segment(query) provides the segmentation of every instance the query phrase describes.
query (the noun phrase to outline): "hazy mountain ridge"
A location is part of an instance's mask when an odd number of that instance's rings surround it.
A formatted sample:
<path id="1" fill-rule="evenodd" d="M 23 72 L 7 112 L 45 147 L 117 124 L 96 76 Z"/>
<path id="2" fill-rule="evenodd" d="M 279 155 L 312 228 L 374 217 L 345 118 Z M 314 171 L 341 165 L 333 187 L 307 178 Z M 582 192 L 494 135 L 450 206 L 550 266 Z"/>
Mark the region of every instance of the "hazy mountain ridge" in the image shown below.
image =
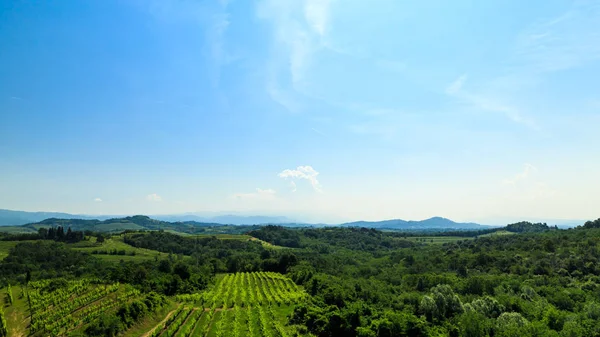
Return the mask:
<path id="1" fill-rule="evenodd" d="M 175 214 L 173 215 L 149 215 L 153 219 L 170 222 L 191 222 L 227 225 L 281 224 L 286 223 L 300 223 L 293 219 L 283 216 L 264 216 L 252 215 L 250 216 L 232 215 L 201 216 L 193 214 Z M 120 219 L 132 217 L 124 215 L 94 215 L 74 214 L 59 212 L 34 212 L 20 211 L 0 209 L 0 226 L 19 226 L 39 222 L 48 219 L 73 219 L 96 220 Z"/>
<path id="2" fill-rule="evenodd" d="M 204 223 L 208 222 L 213 223 L 225 224 L 240 225 L 269 224 L 274 224 L 295 223 L 294 220 L 284 216 L 259 216 L 255 215 L 247 216 L 234 215 L 202 216 L 190 214 L 191 215 L 186 214 L 184 215 L 160 215 L 150 216 L 153 218 L 165 221 L 176 222 L 181 222 L 192 221 Z"/>
<path id="3" fill-rule="evenodd" d="M 427 219 L 418 221 L 397 219 L 378 221 L 359 221 L 346 223 L 339 225 L 346 227 L 362 227 L 380 229 L 403 229 L 407 230 L 424 229 L 485 229 L 494 228 L 491 226 L 483 225 L 475 223 L 459 223 L 443 217 L 434 217 Z"/>
<path id="4" fill-rule="evenodd" d="M 468 230 L 488 229 L 498 227 L 479 224 L 472 222 L 456 222 L 440 216 L 418 221 L 412 220 L 394 219 L 378 221 L 357 221 L 338 224 L 313 223 L 294 220 L 285 216 L 238 215 L 232 214 L 223 214 L 206 216 L 190 213 L 186 214 L 138 216 L 103 215 L 99 216 L 72 214 L 60 212 L 35 212 L 17 211 L 0 209 L 0 226 L 20 226 L 29 225 L 28 228 L 33 229 L 32 225 L 50 225 L 77 226 L 77 229 L 105 230 L 101 228 L 112 228 L 109 230 L 124 229 L 156 229 L 160 228 L 178 230 L 189 232 L 192 228 L 228 225 L 278 225 L 286 227 L 320 227 L 327 226 L 362 227 L 380 229 L 411 230 L 441 230 L 445 229 Z M 573 219 L 573 223 L 578 224 L 583 223 Z M 549 220 L 549 225 L 554 225 Z"/>

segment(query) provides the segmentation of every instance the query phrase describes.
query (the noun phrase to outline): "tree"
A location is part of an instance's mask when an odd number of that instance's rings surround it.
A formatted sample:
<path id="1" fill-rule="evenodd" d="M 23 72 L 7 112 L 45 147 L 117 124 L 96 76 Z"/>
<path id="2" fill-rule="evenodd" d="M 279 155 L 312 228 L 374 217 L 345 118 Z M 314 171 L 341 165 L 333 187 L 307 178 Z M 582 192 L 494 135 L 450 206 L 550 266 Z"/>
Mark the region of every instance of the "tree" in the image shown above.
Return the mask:
<path id="1" fill-rule="evenodd" d="M 502 314 L 505 309 L 495 298 L 489 296 L 485 296 L 485 297 L 477 299 L 471 302 L 470 306 L 473 310 L 486 317 L 491 318 L 496 318 Z"/>
<path id="2" fill-rule="evenodd" d="M 489 336 L 491 328 L 487 318 L 479 312 L 472 310 L 466 310 L 459 318 L 459 325 L 461 333 L 461 336 L 468 337 L 478 337 Z"/>
<path id="3" fill-rule="evenodd" d="M 521 335 L 522 328 L 530 324 L 528 320 L 521 316 L 521 314 L 514 312 L 505 312 L 499 316 L 496 322 L 496 331 L 498 332 L 498 336 L 517 336 Z"/>
<path id="4" fill-rule="evenodd" d="M 4 337 L 8 336 L 8 331 L 7 324 L 2 306 L 0 306 L 0 337 Z"/>
<path id="5" fill-rule="evenodd" d="M 7 286 L 7 290 L 6 299 L 8 304 L 11 305 L 13 304 L 13 296 L 12 289 L 9 283 Z"/>
<path id="6" fill-rule="evenodd" d="M 436 286 L 431 289 L 431 295 L 423 297 L 420 307 L 422 312 L 427 316 L 429 320 L 434 319 L 440 319 L 453 317 L 454 315 L 464 313 L 464 307 L 459 297 L 454 292 L 450 286 L 446 284 L 442 284 Z"/>
<path id="7" fill-rule="evenodd" d="M 171 261 L 167 259 L 164 259 L 159 262 L 158 270 L 161 272 L 166 273 L 171 273 L 172 271 L 172 266 Z"/>
<path id="8" fill-rule="evenodd" d="M 583 228 L 588 229 L 596 228 L 600 228 L 600 217 L 599 219 L 592 221 L 587 221 L 583 226 Z"/>

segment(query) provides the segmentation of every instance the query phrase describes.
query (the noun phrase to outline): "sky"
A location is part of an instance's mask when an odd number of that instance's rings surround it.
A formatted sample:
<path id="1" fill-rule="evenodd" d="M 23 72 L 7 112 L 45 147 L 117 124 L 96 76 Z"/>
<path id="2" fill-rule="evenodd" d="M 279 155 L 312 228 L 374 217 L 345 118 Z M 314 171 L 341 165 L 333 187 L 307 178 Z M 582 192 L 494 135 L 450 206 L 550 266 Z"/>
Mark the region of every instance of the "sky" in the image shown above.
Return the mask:
<path id="1" fill-rule="evenodd" d="M 600 214 L 600 1 L 558 0 L 449 1 L 353 0 L 105 0 L 101 1 L 5 1 L 0 4 L 0 208 L 33 211 L 56 211 L 91 214 L 170 214 L 190 212 L 230 212 L 290 215 L 313 221 L 374 220 L 396 218 L 417 220 L 440 215 L 458 221 L 500 222 L 508 218 L 596 219 Z"/>

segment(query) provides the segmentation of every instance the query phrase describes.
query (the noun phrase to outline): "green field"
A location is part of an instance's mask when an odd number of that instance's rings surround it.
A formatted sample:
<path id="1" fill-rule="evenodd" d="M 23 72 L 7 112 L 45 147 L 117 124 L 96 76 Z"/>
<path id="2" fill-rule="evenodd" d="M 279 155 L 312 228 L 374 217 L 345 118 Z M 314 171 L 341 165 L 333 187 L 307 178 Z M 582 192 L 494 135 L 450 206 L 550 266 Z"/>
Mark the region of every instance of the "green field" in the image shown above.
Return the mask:
<path id="1" fill-rule="evenodd" d="M 421 236 L 419 237 L 407 237 L 406 240 L 407 240 L 420 243 L 431 244 L 441 244 L 459 241 L 463 240 L 467 240 L 474 239 L 469 237 L 447 236 Z"/>
<path id="2" fill-rule="evenodd" d="M 34 233 L 37 231 L 36 230 L 29 228 L 18 226 L 0 226 L 0 232 L 15 234 L 18 233 Z"/>
<path id="3" fill-rule="evenodd" d="M 29 323 L 29 320 L 26 313 L 27 307 L 26 299 L 22 295 L 22 288 L 16 285 L 11 287 L 14 301 L 12 305 L 8 305 L 6 302 L 7 289 L 5 288 L 0 289 L 0 305 L 5 306 L 3 308 L 7 322 L 9 332 L 8 336 L 28 336 L 27 327 Z"/>
<path id="4" fill-rule="evenodd" d="M 488 237 L 495 236 L 512 235 L 516 235 L 517 233 L 512 232 L 504 230 L 500 230 L 502 231 L 498 231 L 491 233 L 480 235 L 477 237 Z"/>
<path id="5" fill-rule="evenodd" d="M 147 249 L 134 247 L 123 242 L 122 236 L 114 236 L 107 239 L 101 244 L 98 244 L 92 241 L 90 242 L 82 242 L 75 244 L 70 244 L 71 248 L 92 254 L 97 257 L 109 261 L 142 261 L 150 259 L 154 260 L 157 257 L 165 257 L 169 254 Z M 109 253 L 114 251 L 126 253 L 123 255 Z M 107 252 L 105 253 L 99 253 L 97 252 Z"/>
<path id="6" fill-rule="evenodd" d="M 471 240 L 476 237 L 470 237 L 448 236 L 418 236 L 416 237 L 406 237 L 406 241 L 407 240 L 420 243 L 431 244 L 441 244 L 454 242 L 464 240 Z M 515 235 L 516 233 L 503 230 L 500 231 L 494 232 L 477 236 L 482 238 L 485 237 L 499 236 L 508 235 Z"/>

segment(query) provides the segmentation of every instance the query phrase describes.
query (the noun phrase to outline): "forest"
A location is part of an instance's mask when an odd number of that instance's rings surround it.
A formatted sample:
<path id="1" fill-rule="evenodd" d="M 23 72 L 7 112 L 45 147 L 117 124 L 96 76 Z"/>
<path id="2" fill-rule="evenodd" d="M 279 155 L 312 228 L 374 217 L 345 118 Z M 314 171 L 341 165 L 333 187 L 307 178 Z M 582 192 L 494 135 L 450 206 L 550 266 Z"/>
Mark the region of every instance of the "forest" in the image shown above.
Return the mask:
<path id="1" fill-rule="evenodd" d="M 352 227 L 290 228 L 275 226 L 253 226 L 244 234 L 193 235 L 161 230 L 130 230 L 110 234 L 59 227 L 41 228 L 35 234 L 0 234 L 0 248 L 8 251 L 0 263 L 0 294 L 4 303 L 0 312 L 0 336 L 324 336 L 600 336 L 600 222 L 600 218 L 569 230 L 521 221 L 496 230 L 432 233 L 389 231 Z"/>

